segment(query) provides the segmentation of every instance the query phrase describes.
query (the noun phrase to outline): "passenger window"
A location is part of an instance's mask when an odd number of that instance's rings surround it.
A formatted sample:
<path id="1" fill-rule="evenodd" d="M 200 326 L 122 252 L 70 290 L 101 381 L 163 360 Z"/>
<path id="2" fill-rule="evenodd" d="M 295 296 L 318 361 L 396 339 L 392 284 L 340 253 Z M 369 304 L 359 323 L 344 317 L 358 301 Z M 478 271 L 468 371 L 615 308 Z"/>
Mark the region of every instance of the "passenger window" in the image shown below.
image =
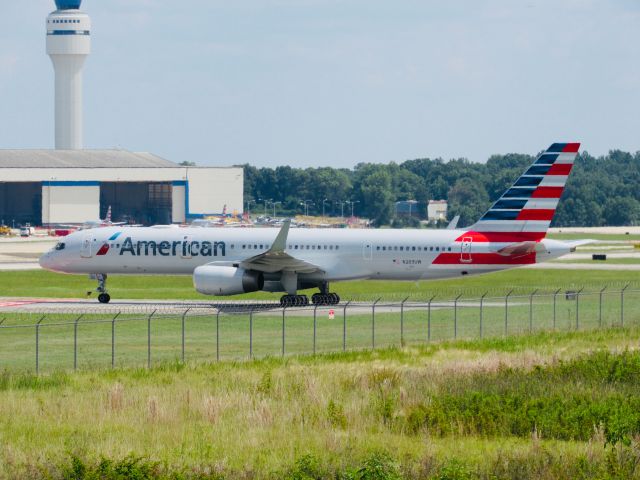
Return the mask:
<path id="1" fill-rule="evenodd" d="M 404 251 L 403 250 L 404 247 L 401 246 L 399 247 L 400 251 Z"/>
<path id="2" fill-rule="evenodd" d="M 416 247 L 414 245 L 412 248 L 412 251 L 416 251 Z"/>
<path id="3" fill-rule="evenodd" d="M 428 248 L 430 249 L 428 250 L 433 251 L 433 246 L 432 246 Z"/>
<path id="4" fill-rule="evenodd" d="M 337 244 L 335 248 L 337 251 L 339 248 L 339 247 Z"/>
<path id="5" fill-rule="evenodd" d="M 333 245 L 330 245 L 329 248 L 331 250 L 333 250 Z"/>
<path id="6" fill-rule="evenodd" d="M 294 249 L 298 250 L 296 249 L 298 249 L 298 245 L 296 244 L 294 247 Z"/>
<path id="7" fill-rule="evenodd" d="M 383 246 L 382 249 L 384 251 L 386 251 L 386 246 Z"/>
<path id="8" fill-rule="evenodd" d="M 435 250 L 438 251 L 439 251 L 439 247 L 435 247 Z"/>

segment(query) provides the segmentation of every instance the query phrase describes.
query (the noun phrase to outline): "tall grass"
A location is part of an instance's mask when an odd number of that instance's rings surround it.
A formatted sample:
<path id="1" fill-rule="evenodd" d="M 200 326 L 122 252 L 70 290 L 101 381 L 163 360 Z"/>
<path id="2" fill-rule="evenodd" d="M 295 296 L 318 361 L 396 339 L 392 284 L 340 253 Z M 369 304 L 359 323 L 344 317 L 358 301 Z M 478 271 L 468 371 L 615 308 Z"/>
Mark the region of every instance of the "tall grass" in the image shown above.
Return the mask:
<path id="1" fill-rule="evenodd" d="M 37 379 L 4 373 L 0 393 L 0 477 L 92 478 L 618 478 L 637 478 L 640 382 L 640 353 L 634 350 L 640 330 L 634 328 L 607 331 L 566 333 L 552 339 L 552 333 L 494 341 L 445 343 L 431 346 L 308 357 L 193 365 L 170 363 L 151 369 L 130 369 L 49 375 Z"/>

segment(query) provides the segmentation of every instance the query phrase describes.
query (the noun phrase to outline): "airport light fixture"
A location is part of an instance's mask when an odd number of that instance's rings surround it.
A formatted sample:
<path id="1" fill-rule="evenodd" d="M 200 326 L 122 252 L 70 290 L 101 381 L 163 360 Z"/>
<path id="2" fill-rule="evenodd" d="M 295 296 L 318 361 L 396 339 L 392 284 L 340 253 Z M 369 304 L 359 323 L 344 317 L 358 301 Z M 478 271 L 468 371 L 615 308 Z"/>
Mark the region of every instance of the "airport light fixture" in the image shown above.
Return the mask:
<path id="1" fill-rule="evenodd" d="M 305 201 L 300 201 L 300 205 L 304 205 L 305 209 L 305 216 L 308 216 L 308 206 L 310 205 L 314 205 L 314 202 L 310 200 L 303 200 Z"/>
<path id="2" fill-rule="evenodd" d="M 258 201 L 263 202 L 264 202 L 264 217 L 268 216 L 267 215 L 267 204 L 273 200 L 269 199 L 263 199 L 259 198 Z"/>
<path id="3" fill-rule="evenodd" d="M 250 211 L 251 205 L 252 203 L 256 203 L 256 200 L 250 199 L 252 200 L 247 200 L 247 213 L 250 218 Z"/>
<path id="4" fill-rule="evenodd" d="M 344 219 L 344 207 L 345 203 L 348 203 L 345 201 L 335 201 L 336 205 L 340 205 L 341 207 L 341 218 Z"/>
<path id="5" fill-rule="evenodd" d="M 354 215 L 354 206 L 356 203 L 360 203 L 360 201 L 346 201 L 345 203 L 351 204 L 351 216 L 353 219 Z"/>
<path id="6" fill-rule="evenodd" d="M 323 219 L 325 216 L 325 203 L 330 200 L 326 198 L 322 200 L 322 213 Z"/>
<path id="7" fill-rule="evenodd" d="M 276 202 L 272 202 L 273 208 L 273 216 L 275 219 L 276 215 L 276 205 L 278 204 L 282 204 L 282 202 L 278 201 Z"/>

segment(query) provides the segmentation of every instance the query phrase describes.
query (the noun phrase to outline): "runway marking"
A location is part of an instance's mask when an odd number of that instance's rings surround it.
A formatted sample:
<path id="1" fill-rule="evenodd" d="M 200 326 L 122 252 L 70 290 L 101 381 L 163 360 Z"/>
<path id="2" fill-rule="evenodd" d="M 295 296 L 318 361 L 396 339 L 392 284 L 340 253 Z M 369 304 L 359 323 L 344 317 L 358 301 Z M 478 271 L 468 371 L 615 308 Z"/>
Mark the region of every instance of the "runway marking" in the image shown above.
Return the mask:
<path id="1" fill-rule="evenodd" d="M 37 301 L 16 301 L 12 302 L 0 302 L 0 307 L 10 307 L 27 305 L 36 303 L 40 303 Z"/>

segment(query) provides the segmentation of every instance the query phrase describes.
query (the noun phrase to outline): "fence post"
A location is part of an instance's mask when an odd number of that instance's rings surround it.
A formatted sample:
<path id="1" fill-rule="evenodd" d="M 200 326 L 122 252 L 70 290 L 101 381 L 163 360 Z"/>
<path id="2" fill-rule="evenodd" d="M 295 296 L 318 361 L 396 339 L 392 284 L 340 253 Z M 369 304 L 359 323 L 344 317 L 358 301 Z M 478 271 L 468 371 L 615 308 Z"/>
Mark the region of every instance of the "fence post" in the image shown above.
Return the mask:
<path id="1" fill-rule="evenodd" d="M 219 325 L 220 309 L 218 308 L 216 315 L 216 360 L 218 363 L 220 359 L 219 340 Z"/>
<path id="2" fill-rule="evenodd" d="M 483 337 L 483 303 L 484 299 L 488 293 L 489 292 L 486 292 L 481 296 L 480 301 L 480 323 L 479 328 L 480 326 L 480 332 L 479 332 L 481 340 Z"/>
<path id="3" fill-rule="evenodd" d="M 252 359 L 253 357 L 253 316 L 254 308 L 252 307 L 250 311 L 249 320 L 249 331 L 249 358 Z"/>
<path id="4" fill-rule="evenodd" d="M 314 305 L 313 316 L 313 355 L 316 355 L 316 344 L 317 324 L 317 311 L 318 305 Z"/>
<path id="5" fill-rule="evenodd" d="M 461 294 L 457 296 L 454 301 L 454 339 L 458 338 L 457 337 L 457 304 L 460 297 L 462 297 L 462 294 Z"/>
<path id="6" fill-rule="evenodd" d="M 557 289 L 554 293 L 553 298 L 553 328 L 555 331 L 556 327 L 556 315 L 557 297 L 558 293 L 562 290 L 561 289 Z"/>
<path id="7" fill-rule="evenodd" d="M 351 300 L 344 305 L 343 310 L 343 351 L 346 351 L 346 314 L 347 308 L 351 302 Z"/>
<path id="8" fill-rule="evenodd" d="M 282 355 L 284 358 L 285 354 L 285 316 L 286 308 L 287 307 L 283 306 L 282 311 L 282 342 L 281 340 L 282 346 Z"/>
<path id="9" fill-rule="evenodd" d="M 36 325 L 36 350 L 35 355 L 36 371 L 36 375 L 40 374 L 39 373 L 39 330 L 41 322 L 46 318 L 46 315 L 43 315 L 39 320 Z"/>
<path id="10" fill-rule="evenodd" d="M 84 314 L 81 314 L 74 322 L 74 371 L 77 370 L 77 332 L 78 324 L 79 320 L 83 317 Z"/>
<path id="11" fill-rule="evenodd" d="M 431 338 L 431 305 L 434 298 L 436 298 L 436 295 L 433 295 L 428 302 L 428 307 L 427 330 L 427 338 L 428 342 L 430 342 Z"/>
<path id="12" fill-rule="evenodd" d="M 512 288 L 505 297 L 505 319 L 504 323 L 505 335 L 506 337 L 508 334 L 508 301 L 511 294 L 512 294 L 514 290 Z"/>
<path id="13" fill-rule="evenodd" d="M 190 307 L 184 312 L 183 313 L 181 321 L 181 330 L 182 338 L 181 351 L 182 363 L 186 362 L 185 361 L 185 318 L 188 312 L 192 307 Z"/>
<path id="14" fill-rule="evenodd" d="M 603 293 L 607 288 L 606 286 L 600 290 L 599 295 L 599 327 L 602 327 L 602 305 Z"/>
<path id="15" fill-rule="evenodd" d="M 377 303 L 382 299 L 380 298 L 379 298 L 373 303 L 372 308 L 372 349 L 375 349 L 375 310 Z"/>
<path id="16" fill-rule="evenodd" d="M 112 330 L 111 355 L 111 367 L 115 369 L 115 322 L 117 318 L 120 314 L 120 312 L 119 312 L 112 318 L 111 323 Z"/>
<path id="17" fill-rule="evenodd" d="M 404 306 L 405 302 L 409 299 L 408 295 L 401 303 L 400 327 L 401 345 L 402 346 L 404 346 Z"/>
<path id="18" fill-rule="evenodd" d="M 631 284 L 627 284 L 621 291 L 621 326 L 624 326 L 624 294 L 626 290 L 629 286 Z"/>
<path id="19" fill-rule="evenodd" d="M 148 340 L 147 363 L 147 367 L 151 369 L 151 319 L 154 314 L 155 314 L 156 310 L 154 310 L 149 316 L 147 320 L 148 327 L 147 331 L 148 335 Z"/>
<path id="20" fill-rule="evenodd" d="M 580 330 L 579 329 L 579 297 L 580 293 L 584 290 L 584 287 L 583 287 L 577 292 L 576 293 L 576 331 Z"/>
<path id="21" fill-rule="evenodd" d="M 536 289 L 530 294 L 529 303 L 529 332 L 530 334 L 533 330 L 533 310 L 532 308 L 533 298 L 538 291 L 538 289 Z"/>

